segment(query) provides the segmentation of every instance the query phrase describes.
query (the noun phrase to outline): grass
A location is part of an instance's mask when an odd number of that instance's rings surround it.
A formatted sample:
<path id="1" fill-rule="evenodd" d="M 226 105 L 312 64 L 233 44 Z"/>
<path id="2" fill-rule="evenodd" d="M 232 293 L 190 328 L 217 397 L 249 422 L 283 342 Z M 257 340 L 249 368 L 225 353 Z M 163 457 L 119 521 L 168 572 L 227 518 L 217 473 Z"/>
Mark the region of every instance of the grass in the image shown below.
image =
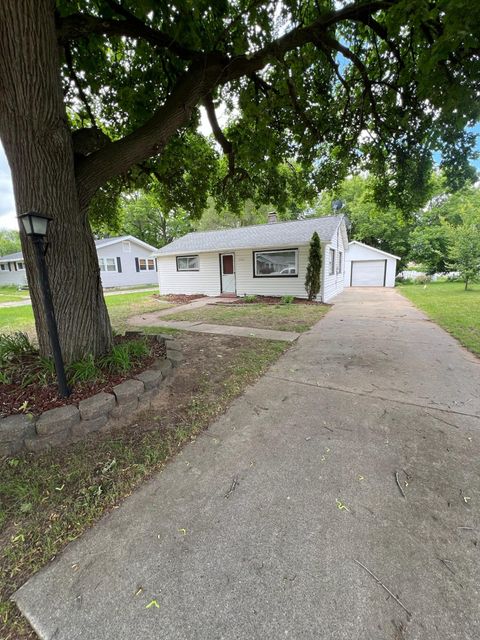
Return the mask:
<path id="1" fill-rule="evenodd" d="M 113 328 L 118 332 L 122 332 L 127 328 L 126 319 L 130 316 L 153 311 L 173 306 L 167 302 L 153 298 L 151 292 L 143 292 L 141 293 L 132 293 L 108 296 L 105 298 L 111 321 Z M 33 336 L 35 332 L 32 308 L 29 306 L 5 308 L 0 308 L 0 332 L 4 333 L 6 332 L 23 331 Z"/>
<path id="2" fill-rule="evenodd" d="M 0 287 L 0 303 L 11 302 L 16 302 L 25 300 L 29 298 L 29 294 L 28 291 L 19 291 L 15 285 L 5 285 Z"/>
<path id="3" fill-rule="evenodd" d="M 402 294 L 410 300 L 433 320 L 459 340 L 470 351 L 480 356 L 480 284 L 470 285 L 468 290 L 464 291 L 464 282 L 440 282 L 423 285 L 405 284 L 398 287 Z"/>
<path id="4" fill-rule="evenodd" d="M 188 388 L 178 391 L 175 406 L 168 397 L 166 408 L 148 414 L 135 430 L 124 430 L 98 440 L 79 444 L 39 455 L 26 454 L 3 461 L 0 473 L 0 570 L 3 576 L 0 588 L 0 637 L 5 640 L 34 638 L 26 622 L 8 598 L 35 572 L 50 561 L 68 543 L 80 535 L 106 512 L 119 503 L 153 473 L 161 469 L 168 459 L 226 409 L 229 403 L 264 372 L 286 348 L 284 343 L 243 338 L 236 340 L 234 348 L 231 339 L 225 339 L 225 354 L 221 361 L 211 356 L 223 343 L 219 337 L 206 337 L 189 336 L 192 355 L 210 344 L 211 352 L 191 366 L 196 370 L 177 374 L 196 385 L 194 393 Z M 142 430 L 142 424 L 148 424 L 153 430 Z"/>
<path id="5" fill-rule="evenodd" d="M 233 304 L 229 306 L 220 304 L 208 306 L 187 311 L 181 311 L 166 317 L 168 321 L 182 320 L 196 322 L 203 322 L 223 325 L 238 325 L 247 327 L 300 332 L 306 331 L 326 313 L 330 307 L 326 305 L 290 304 L 280 304 L 274 305 L 262 303 L 253 303 L 246 305 L 239 305 Z"/>

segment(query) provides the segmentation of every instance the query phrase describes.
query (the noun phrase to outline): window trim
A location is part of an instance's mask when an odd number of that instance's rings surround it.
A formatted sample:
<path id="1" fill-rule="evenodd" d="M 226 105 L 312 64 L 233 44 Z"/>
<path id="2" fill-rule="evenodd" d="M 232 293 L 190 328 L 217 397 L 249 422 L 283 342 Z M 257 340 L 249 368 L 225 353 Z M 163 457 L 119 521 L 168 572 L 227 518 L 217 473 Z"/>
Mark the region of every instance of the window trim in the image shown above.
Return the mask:
<path id="1" fill-rule="evenodd" d="M 117 265 L 117 261 L 115 257 L 105 257 L 101 256 L 103 257 L 98 257 L 99 267 L 101 273 L 117 273 L 118 271 Z M 100 261 L 105 261 L 106 261 L 107 260 L 112 260 L 114 264 L 115 269 L 107 269 L 107 265 L 106 262 L 104 262 L 104 267 L 103 272 L 100 266 Z"/>
<path id="2" fill-rule="evenodd" d="M 329 268 L 329 274 L 327 275 L 331 276 L 335 275 L 336 256 L 336 252 L 335 248 L 331 247 L 329 247 L 329 257 L 330 261 Z"/>
<path id="3" fill-rule="evenodd" d="M 179 272 L 198 272 L 200 269 L 200 264 L 199 255 L 197 254 L 190 254 L 188 255 L 179 255 L 175 257 L 176 261 L 176 271 Z M 198 267 L 193 269 L 189 268 L 183 269 L 179 268 L 178 259 L 181 258 L 196 258 L 198 266 Z"/>
<path id="4" fill-rule="evenodd" d="M 270 249 L 260 250 L 256 250 L 252 252 L 253 262 L 253 278 L 299 278 L 299 251 L 298 247 L 295 248 Z M 295 252 L 295 262 L 296 274 L 256 274 L 256 254 L 278 253 L 291 252 Z"/>
<path id="5" fill-rule="evenodd" d="M 17 271 L 25 271 L 25 262 L 23 261 L 17 261 L 16 264 Z M 20 266 L 21 265 L 23 266 Z"/>
<path id="6" fill-rule="evenodd" d="M 343 261 L 344 263 L 343 254 L 345 252 L 338 250 L 338 262 L 336 271 L 337 275 L 340 274 L 340 276 L 343 272 Z"/>
<path id="7" fill-rule="evenodd" d="M 156 271 L 155 266 L 155 262 L 154 258 L 138 258 L 139 272 L 145 272 Z M 142 269 L 141 265 L 141 261 L 145 261 L 145 269 Z M 150 268 L 149 263 L 150 261 L 152 264 L 152 268 Z"/>

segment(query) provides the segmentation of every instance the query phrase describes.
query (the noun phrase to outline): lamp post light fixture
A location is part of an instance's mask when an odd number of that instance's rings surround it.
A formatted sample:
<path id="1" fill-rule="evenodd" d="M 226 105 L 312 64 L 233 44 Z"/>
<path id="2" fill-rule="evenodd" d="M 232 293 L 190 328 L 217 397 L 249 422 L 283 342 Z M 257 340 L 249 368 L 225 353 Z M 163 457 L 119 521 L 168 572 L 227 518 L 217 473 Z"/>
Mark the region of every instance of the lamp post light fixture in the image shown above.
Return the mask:
<path id="1" fill-rule="evenodd" d="M 25 232 L 32 242 L 34 249 L 37 268 L 39 276 L 39 283 L 42 295 L 45 316 L 50 342 L 52 353 L 54 360 L 59 390 L 61 397 L 67 397 L 71 394 L 68 387 L 58 333 L 45 258 L 45 245 L 49 222 L 52 218 L 36 211 L 31 211 L 18 216 L 22 223 Z"/>

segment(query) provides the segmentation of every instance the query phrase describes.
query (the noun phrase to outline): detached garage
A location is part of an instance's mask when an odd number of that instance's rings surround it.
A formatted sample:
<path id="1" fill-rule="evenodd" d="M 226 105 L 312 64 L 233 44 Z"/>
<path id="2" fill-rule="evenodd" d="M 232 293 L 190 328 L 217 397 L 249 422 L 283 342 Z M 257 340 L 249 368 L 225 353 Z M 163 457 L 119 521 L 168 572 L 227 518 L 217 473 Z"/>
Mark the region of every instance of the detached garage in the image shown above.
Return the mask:
<path id="1" fill-rule="evenodd" d="M 353 241 L 349 243 L 349 247 L 345 257 L 345 287 L 395 287 L 396 264 L 399 257 L 369 246 L 357 241 Z"/>

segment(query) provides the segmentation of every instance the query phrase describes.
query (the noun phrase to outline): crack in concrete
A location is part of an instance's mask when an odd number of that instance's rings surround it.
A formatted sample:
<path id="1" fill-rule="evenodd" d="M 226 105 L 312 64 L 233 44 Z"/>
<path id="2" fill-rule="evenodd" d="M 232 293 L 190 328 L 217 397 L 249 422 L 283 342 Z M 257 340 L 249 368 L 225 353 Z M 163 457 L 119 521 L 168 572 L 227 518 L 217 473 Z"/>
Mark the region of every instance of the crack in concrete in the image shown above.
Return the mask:
<path id="1" fill-rule="evenodd" d="M 285 382 L 321 389 L 325 389 L 362 397 L 379 399 L 398 404 L 412 406 L 435 411 L 451 414 L 474 418 L 480 421 L 480 417 L 478 414 L 474 414 L 448 409 L 433 407 L 429 404 L 428 405 L 405 401 L 379 395 L 372 396 L 374 390 L 367 392 L 354 391 L 338 387 L 306 382 L 274 375 L 266 374 L 265 377 Z M 436 418 L 436 416 L 429 414 L 431 417 Z"/>

